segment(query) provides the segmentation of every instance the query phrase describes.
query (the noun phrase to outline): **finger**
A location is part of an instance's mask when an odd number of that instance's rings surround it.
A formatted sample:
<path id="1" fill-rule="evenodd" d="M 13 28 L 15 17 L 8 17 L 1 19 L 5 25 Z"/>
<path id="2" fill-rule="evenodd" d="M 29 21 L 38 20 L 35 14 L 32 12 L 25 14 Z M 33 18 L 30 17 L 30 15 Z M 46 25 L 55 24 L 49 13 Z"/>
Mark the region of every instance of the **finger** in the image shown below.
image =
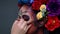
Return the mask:
<path id="1" fill-rule="evenodd" d="M 24 23 L 23 19 L 20 19 L 20 20 L 17 25 L 20 27 L 24 26 L 23 25 L 23 21 Z"/>
<path id="2" fill-rule="evenodd" d="M 28 26 L 26 26 L 25 31 L 25 32 L 29 31 L 27 30 L 32 26 L 30 25 Z"/>
<path id="3" fill-rule="evenodd" d="M 14 24 L 17 24 L 19 22 L 16 20 L 15 19 Z"/>
<path id="4" fill-rule="evenodd" d="M 15 29 L 16 25 L 18 22 L 16 19 L 13 24 L 11 30 L 11 34 L 16 28 Z"/>
<path id="5" fill-rule="evenodd" d="M 27 24 L 27 22 L 25 20 L 23 24 L 22 25 L 24 29 Z"/>

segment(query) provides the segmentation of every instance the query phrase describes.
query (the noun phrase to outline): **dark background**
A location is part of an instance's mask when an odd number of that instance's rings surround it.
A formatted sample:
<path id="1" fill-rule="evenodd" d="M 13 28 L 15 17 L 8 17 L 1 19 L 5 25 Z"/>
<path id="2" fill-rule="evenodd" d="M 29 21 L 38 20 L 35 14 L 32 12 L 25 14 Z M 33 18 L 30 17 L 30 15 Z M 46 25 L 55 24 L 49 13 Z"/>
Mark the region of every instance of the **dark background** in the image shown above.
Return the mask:
<path id="1" fill-rule="evenodd" d="M 18 5 L 17 7 L 18 0 L 0 0 L 0 34 L 10 34 L 11 27 L 14 21 L 17 17 L 18 9 Z M 49 34 L 47 33 L 54 34 L 60 34 L 60 28 L 58 29 L 53 32 L 49 32 L 45 30 L 44 29 L 44 34 Z"/>
<path id="2" fill-rule="evenodd" d="M 17 4 L 18 0 L 0 0 L 0 34 L 10 34 L 10 32 L 12 24 L 17 17 L 18 9 L 18 8 Z"/>

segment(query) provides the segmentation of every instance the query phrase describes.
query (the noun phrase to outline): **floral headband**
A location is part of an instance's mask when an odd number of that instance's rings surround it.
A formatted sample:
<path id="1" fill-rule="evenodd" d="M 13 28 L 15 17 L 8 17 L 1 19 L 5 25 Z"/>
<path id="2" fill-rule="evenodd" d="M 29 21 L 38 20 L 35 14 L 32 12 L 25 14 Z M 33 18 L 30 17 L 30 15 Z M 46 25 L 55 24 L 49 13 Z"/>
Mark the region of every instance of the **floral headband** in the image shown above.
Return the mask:
<path id="1" fill-rule="evenodd" d="M 46 29 L 50 31 L 54 31 L 55 29 L 60 27 L 60 18 L 57 17 L 60 16 L 60 1 L 58 0 L 18 0 L 18 5 L 19 9 L 21 6 L 27 4 L 25 5 L 31 6 L 33 10 L 37 12 L 38 11 L 39 11 L 36 15 L 37 19 L 40 20 L 41 20 L 41 19 L 46 17 L 47 19 L 47 21 L 45 25 Z"/>

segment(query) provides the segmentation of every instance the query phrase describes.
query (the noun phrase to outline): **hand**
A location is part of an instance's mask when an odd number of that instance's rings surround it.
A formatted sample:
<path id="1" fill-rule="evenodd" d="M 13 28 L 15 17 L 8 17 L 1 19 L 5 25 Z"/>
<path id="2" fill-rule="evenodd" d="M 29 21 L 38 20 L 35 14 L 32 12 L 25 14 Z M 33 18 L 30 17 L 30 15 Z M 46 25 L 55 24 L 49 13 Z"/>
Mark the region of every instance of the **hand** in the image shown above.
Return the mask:
<path id="1" fill-rule="evenodd" d="M 15 22 L 14 22 L 11 30 L 11 34 L 26 34 L 27 30 L 31 27 L 31 25 L 27 25 L 27 22 L 22 19 L 18 19 L 20 20 L 15 20 Z"/>

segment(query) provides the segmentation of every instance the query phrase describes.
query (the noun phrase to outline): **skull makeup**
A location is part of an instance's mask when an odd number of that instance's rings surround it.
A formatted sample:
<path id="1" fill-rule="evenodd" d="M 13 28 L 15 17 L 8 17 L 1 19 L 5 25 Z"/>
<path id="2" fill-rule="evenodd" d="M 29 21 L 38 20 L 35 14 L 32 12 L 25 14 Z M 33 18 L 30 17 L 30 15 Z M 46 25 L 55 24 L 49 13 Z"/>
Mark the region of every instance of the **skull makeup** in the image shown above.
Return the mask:
<path id="1" fill-rule="evenodd" d="M 31 7 L 24 5 L 20 8 L 18 15 L 22 18 L 20 19 L 22 19 L 28 23 L 30 23 L 34 21 L 35 19 L 34 13 L 33 12 L 31 8 Z"/>

